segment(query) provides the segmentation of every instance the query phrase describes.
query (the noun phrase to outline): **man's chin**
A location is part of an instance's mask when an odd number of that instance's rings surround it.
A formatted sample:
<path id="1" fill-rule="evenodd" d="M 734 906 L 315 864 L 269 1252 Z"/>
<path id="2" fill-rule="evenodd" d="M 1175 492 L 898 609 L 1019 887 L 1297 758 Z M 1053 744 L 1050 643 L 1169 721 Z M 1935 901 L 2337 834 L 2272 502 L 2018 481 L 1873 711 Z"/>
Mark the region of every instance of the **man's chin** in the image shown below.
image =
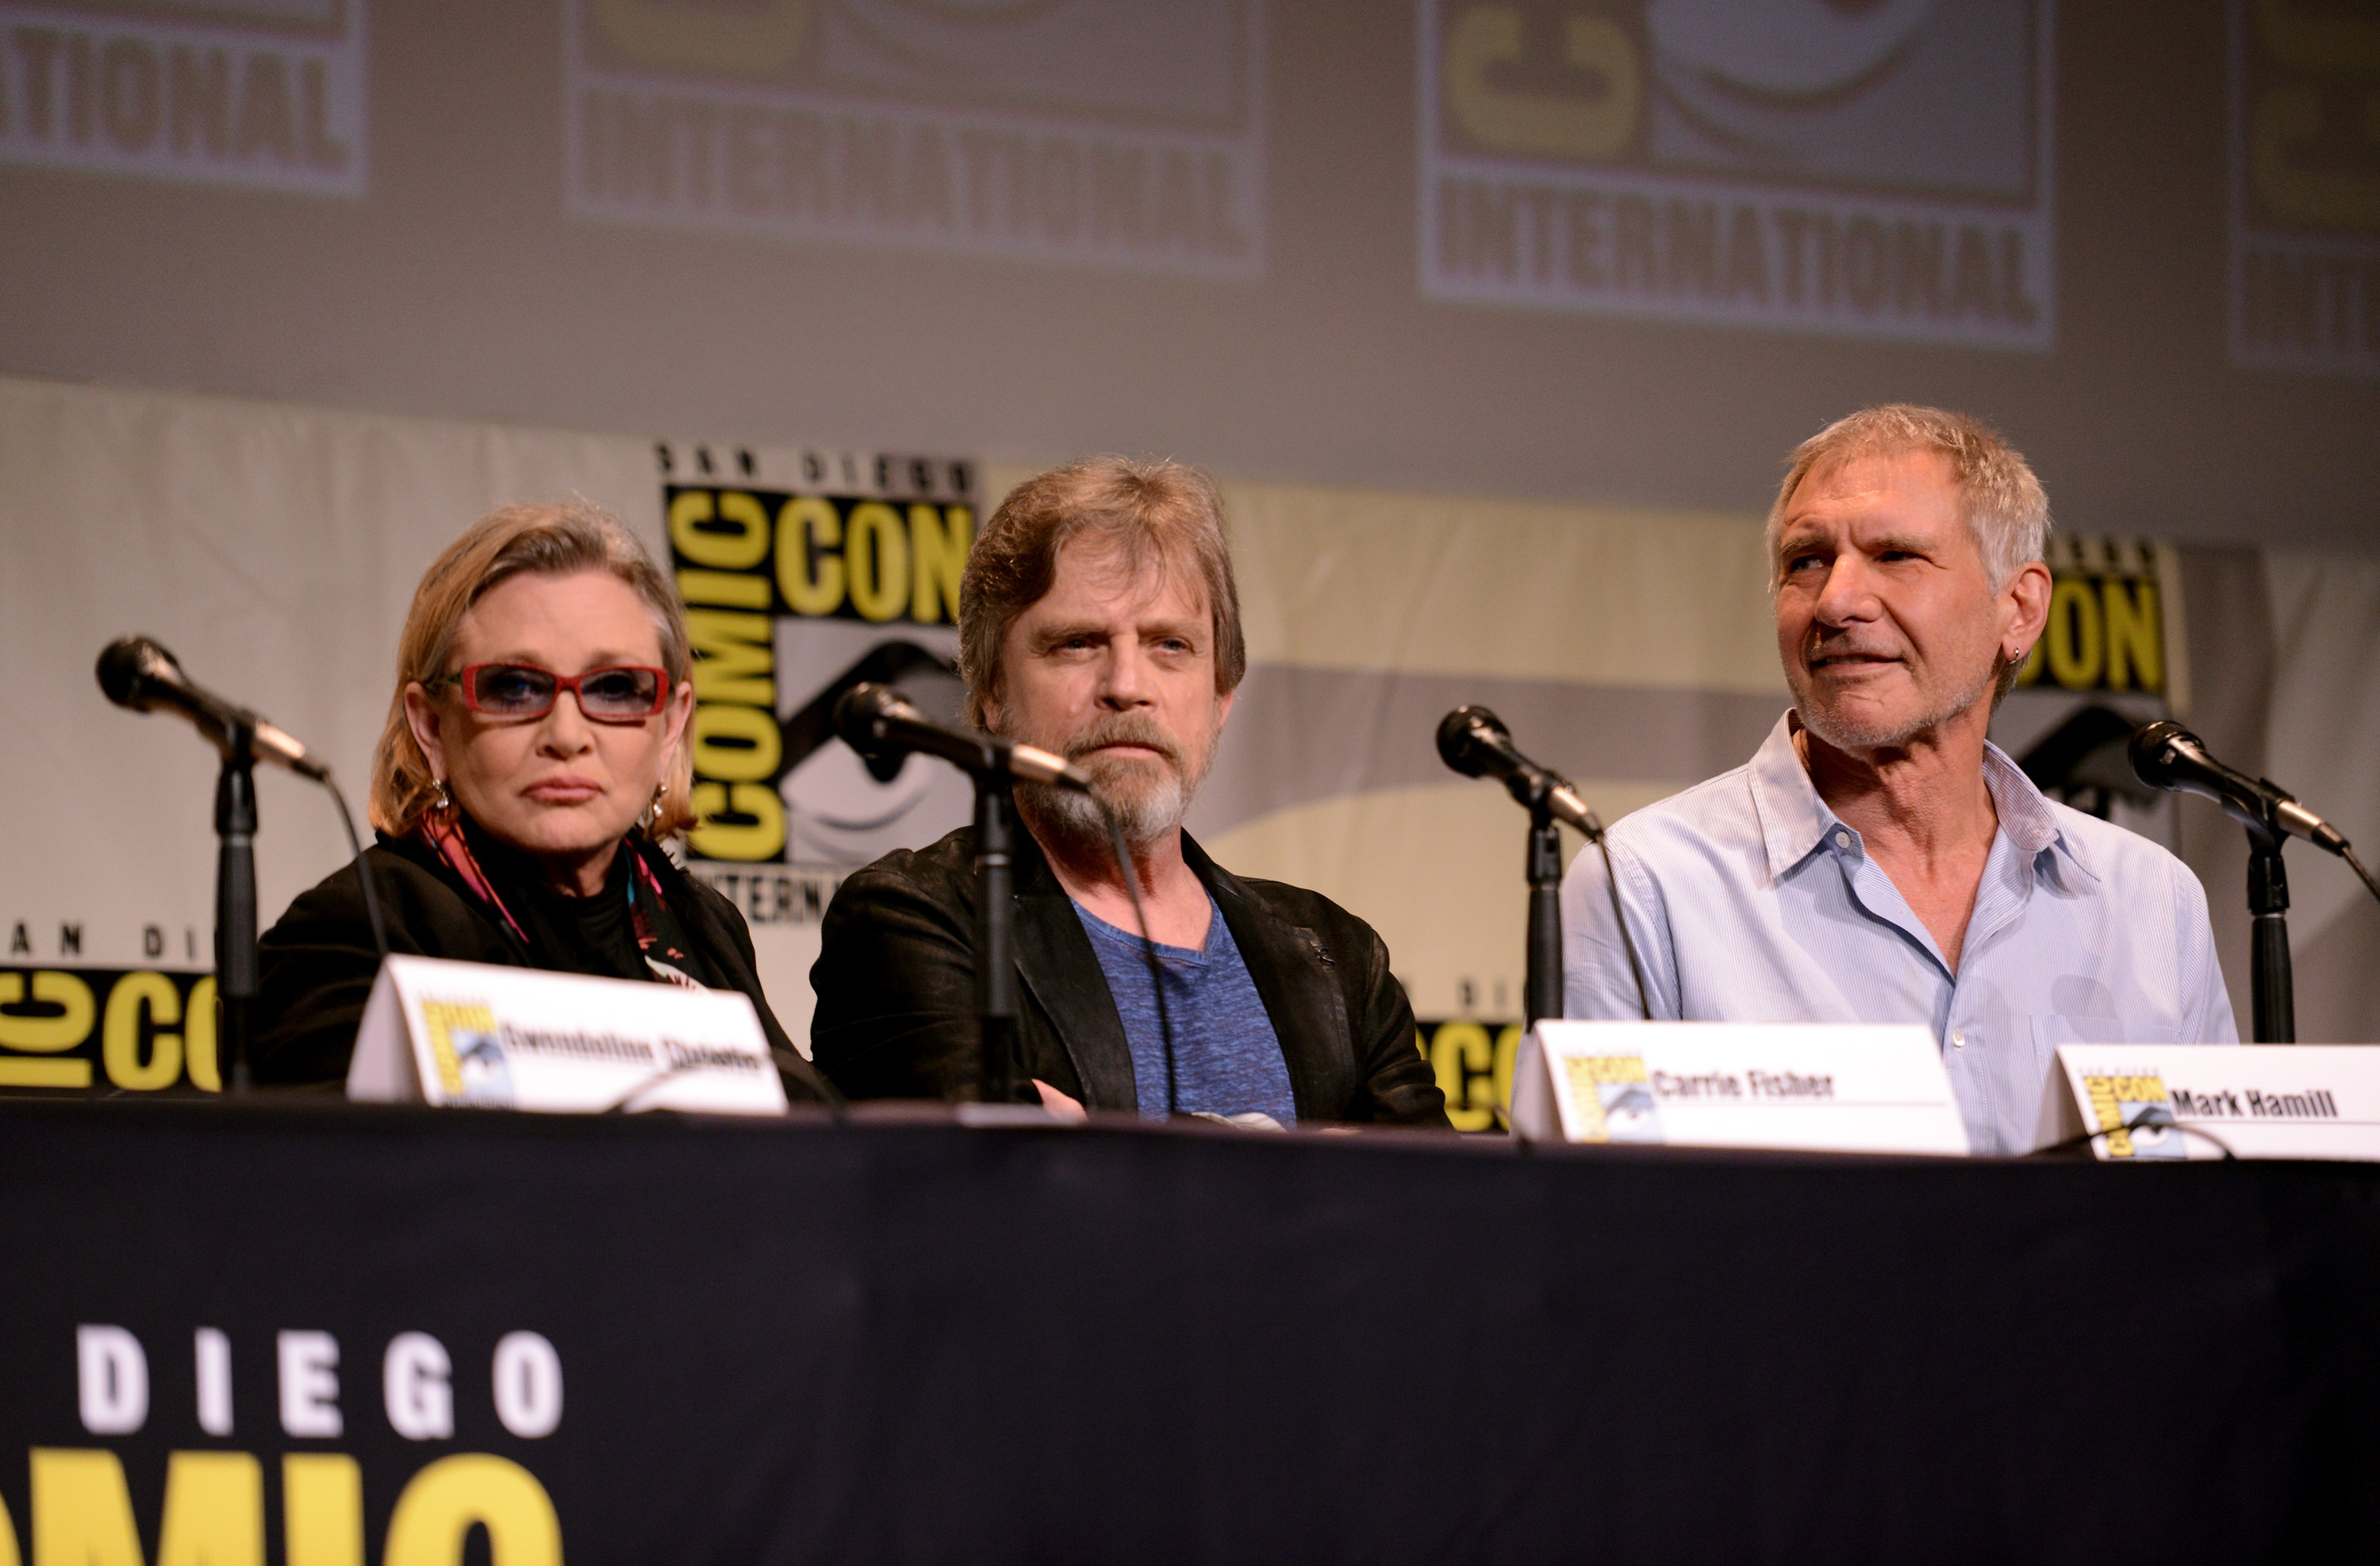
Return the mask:
<path id="1" fill-rule="evenodd" d="M 1129 837 L 1143 842 L 1178 824 L 1187 804 L 1186 792 L 1171 771 L 1116 781 L 1113 784 L 1104 785 L 1095 777 L 1095 794 L 1124 824 Z"/>
<path id="2" fill-rule="evenodd" d="M 1832 749 L 1852 755 L 1899 747 L 1918 736 L 1929 725 L 1922 721 L 1891 718 L 1880 713 L 1845 714 L 1838 710 L 1805 708 L 1799 710 L 1803 727 Z"/>
<path id="3" fill-rule="evenodd" d="M 1129 842 L 1138 845 L 1153 842 L 1179 825 L 1187 807 L 1187 793 L 1161 762 L 1152 772 L 1132 768 L 1132 775 L 1119 776 L 1107 767 L 1089 768 L 1093 782 L 1092 795 L 1040 784 L 1019 784 L 1017 791 L 1042 828 L 1104 847 L 1108 841 L 1108 812 L 1112 812 Z"/>
<path id="4" fill-rule="evenodd" d="M 1838 752 L 1859 753 L 1900 748 L 1956 720 L 1973 706 L 1973 701 L 1944 710 L 1916 701 L 1890 702 L 1838 699 L 1821 702 L 1797 691 L 1796 710 L 1803 728 Z"/>

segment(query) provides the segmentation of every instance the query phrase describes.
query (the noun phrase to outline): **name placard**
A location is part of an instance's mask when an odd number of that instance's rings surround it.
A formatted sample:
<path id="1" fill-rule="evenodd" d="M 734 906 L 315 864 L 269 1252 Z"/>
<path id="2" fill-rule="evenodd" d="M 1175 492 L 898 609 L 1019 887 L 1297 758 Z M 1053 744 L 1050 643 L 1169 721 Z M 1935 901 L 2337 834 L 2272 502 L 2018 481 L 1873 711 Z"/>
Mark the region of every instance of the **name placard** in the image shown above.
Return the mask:
<path id="1" fill-rule="evenodd" d="M 1517 1135 L 1534 1139 L 1703 1147 L 1963 1155 L 1970 1151 L 1964 1126 L 1934 1038 L 1920 1026 L 1548 1021 L 1524 1041 L 1514 1077 L 1513 1124 Z"/>
<path id="2" fill-rule="evenodd" d="M 2380 1161 L 2380 1047 L 2347 1045 L 2317 1046 L 2068 1044 L 2057 1053 L 2067 1087 L 2060 1139 L 2096 1131 L 2093 1150 L 2104 1162 L 2222 1158 L 2226 1149 L 2239 1159 L 2339 1159 Z"/>
<path id="3" fill-rule="evenodd" d="M 745 994 L 408 956 L 392 956 L 384 963 L 366 1007 L 346 1085 L 349 1099 L 585 1113 L 656 1109 L 747 1114 L 783 1114 L 788 1105 L 754 1006 Z"/>

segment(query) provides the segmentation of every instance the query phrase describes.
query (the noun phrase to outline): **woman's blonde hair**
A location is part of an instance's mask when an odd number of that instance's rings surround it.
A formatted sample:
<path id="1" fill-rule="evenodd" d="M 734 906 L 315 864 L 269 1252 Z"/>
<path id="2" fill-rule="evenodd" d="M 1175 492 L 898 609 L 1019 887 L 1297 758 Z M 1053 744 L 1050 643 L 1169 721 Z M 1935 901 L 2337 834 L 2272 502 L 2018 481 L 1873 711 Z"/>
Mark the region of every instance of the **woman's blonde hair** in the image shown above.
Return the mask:
<path id="1" fill-rule="evenodd" d="M 437 795 L 432 773 L 407 721 L 404 698 L 407 686 L 448 674 L 461 620 L 480 597 L 504 580 L 518 575 L 565 576 L 588 571 L 605 571 L 631 588 L 651 611 L 673 689 L 690 677 L 690 644 L 685 612 L 674 586 L 641 541 L 613 516 L 582 499 L 506 506 L 480 519 L 440 555 L 418 586 L 399 642 L 395 695 L 373 762 L 369 811 L 371 826 L 392 836 L 404 836 L 418 828 Z M 687 804 L 691 780 L 691 747 L 681 744 L 668 764 L 663 807 L 644 828 L 656 839 L 683 832 L 694 819 Z"/>

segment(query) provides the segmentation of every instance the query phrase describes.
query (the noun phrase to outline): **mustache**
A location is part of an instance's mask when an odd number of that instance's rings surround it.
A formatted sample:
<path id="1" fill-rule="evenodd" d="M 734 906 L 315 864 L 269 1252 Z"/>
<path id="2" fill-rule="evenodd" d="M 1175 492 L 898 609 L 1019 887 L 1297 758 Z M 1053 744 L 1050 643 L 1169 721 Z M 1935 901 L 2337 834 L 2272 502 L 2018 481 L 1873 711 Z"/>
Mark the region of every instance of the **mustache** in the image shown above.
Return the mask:
<path id="1" fill-rule="evenodd" d="M 1179 771 L 1185 761 L 1179 745 L 1150 718 L 1140 713 L 1116 712 L 1099 720 L 1066 742 L 1063 753 L 1069 761 L 1079 760 L 1097 750 L 1113 745 L 1134 745 L 1155 751 Z"/>

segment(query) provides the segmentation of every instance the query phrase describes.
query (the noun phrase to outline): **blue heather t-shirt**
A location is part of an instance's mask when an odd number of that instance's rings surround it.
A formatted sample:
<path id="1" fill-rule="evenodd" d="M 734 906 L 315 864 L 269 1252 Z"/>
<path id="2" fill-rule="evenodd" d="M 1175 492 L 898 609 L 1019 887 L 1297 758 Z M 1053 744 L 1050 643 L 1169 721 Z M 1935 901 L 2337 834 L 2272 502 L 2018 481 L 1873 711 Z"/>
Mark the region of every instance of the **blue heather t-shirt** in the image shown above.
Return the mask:
<path id="1" fill-rule="evenodd" d="M 1175 1107 L 1178 1112 L 1231 1115 L 1260 1111 L 1286 1128 L 1296 1122 L 1293 1091 L 1276 1032 L 1220 908 L 1209 896 L 1211 917 L 1206 951 L 1156 943 L 1174 1045 Z M 1166 1064 L 1154 993 L 1139 936 L 1107 924 L 1076 903 L 1075 911 L 1090 938 L 1123 1025 L 1134 1063 L 1139 1113 L 1144 1119 L 1162 1120 L 1167 1111 Z"/>

